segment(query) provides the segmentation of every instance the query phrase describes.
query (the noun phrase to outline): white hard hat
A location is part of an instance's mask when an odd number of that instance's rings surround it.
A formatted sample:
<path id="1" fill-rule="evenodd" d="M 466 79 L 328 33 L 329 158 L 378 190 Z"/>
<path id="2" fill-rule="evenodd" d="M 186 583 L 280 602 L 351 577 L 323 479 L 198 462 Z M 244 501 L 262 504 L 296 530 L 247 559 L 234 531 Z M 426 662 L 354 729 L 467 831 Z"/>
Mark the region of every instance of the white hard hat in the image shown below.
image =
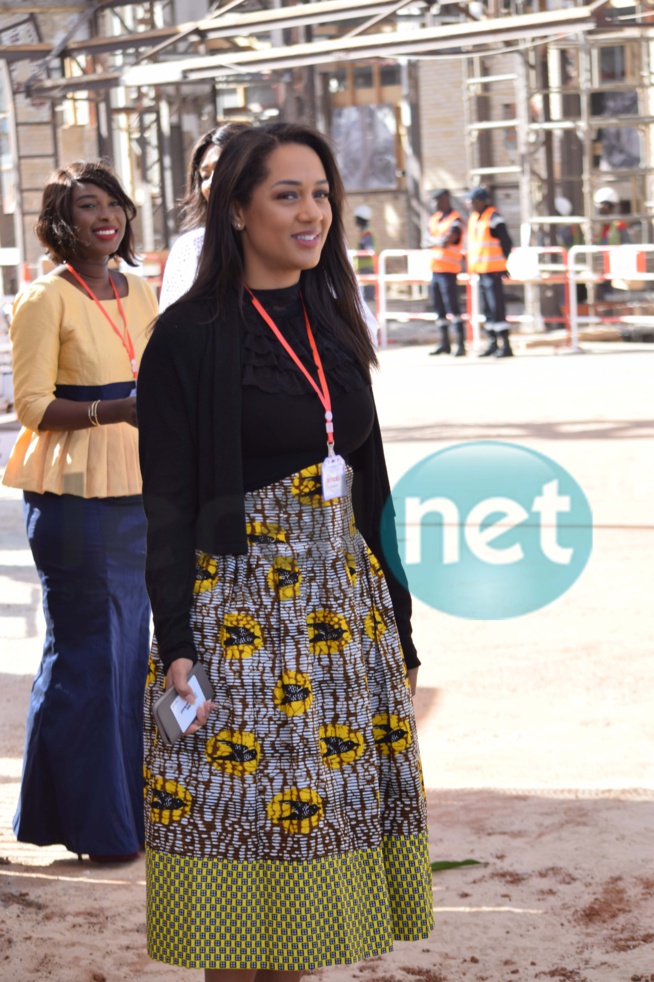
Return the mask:
<path id="1" fill-rule="evenodd" d="M 563 196 L 559 196 L 554 199 L 555 208 L 559 215 L 566 217 L 572 213 L 572 204 L 570 200 Z"/>
<path id="2" fill-rule="evenodd" d="M 356 208 L 354 212 L 354 216 L 368 222 L 372 219 L 372 210 L 369 206 L 365 205 L 361 205 Z"/>
<path id="3" fill-rule="evenodd" d="M 598 205 L 605 203 L 619 204 L 620 200 L 618 193 L 611 187 L 604 187 L 597 190 L 594 195 L 594 202 Z"/>

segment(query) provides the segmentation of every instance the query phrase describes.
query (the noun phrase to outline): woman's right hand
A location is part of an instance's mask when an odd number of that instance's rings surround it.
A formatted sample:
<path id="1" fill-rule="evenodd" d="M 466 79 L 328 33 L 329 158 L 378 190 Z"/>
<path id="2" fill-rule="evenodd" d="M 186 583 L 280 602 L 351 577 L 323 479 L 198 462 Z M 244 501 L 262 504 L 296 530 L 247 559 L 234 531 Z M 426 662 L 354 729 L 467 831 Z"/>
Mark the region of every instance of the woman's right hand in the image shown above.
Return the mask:
<path id="1" fill-rule="evenodd" d="M 125 422 L 137 428 L 136 396 L 130 396 L 125 398 L 113 400 L 102 400 L 98 407 L 98 419 L 101 425 L 114 423 Z"/>
<path id="2" fill-rule="evenodd" d="M 188 677 L 194 663 L 191 659 L 179 658 L 172 662 L 166 676 L 166 690 L 172 686 L 183 699 L 195 705 L 195 697 L 191 688 L 188 683 Z M 214 705 L 210 700 L 196 706 L 196 718 L 184 735 L 192 734 L 206 724 Z"/>

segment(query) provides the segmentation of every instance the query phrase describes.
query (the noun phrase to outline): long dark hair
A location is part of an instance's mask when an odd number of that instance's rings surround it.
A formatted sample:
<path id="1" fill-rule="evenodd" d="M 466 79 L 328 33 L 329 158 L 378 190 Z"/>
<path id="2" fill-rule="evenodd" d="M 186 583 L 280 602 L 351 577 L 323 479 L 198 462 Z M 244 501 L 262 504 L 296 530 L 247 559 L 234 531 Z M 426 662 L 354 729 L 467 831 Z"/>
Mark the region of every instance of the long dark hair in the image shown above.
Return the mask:
<path id="1" fill-rule="evenodd" d="M 136 266 L 134 236 L 132 223 L 136 215 L 136 207 L 123 189 L 117 176 L 109 164 L 103 160 L 89 161 L 78 160 L 58 169 L 51 175 L 44 189 L 41 208 L 35 227 L 36 235 L 51 257 L 57 262 L 67 262 L 75 259 L 79 243 L 72 215 L 72 194 L 74 187 L 84 183 L 90 183 L 100 188 L 119 202 L 125 213 L 126 219 L 125 234 L 114 255 L 122 259 L 131 266 Z"/>
<path id="2" fill-rule="evenodd" d="M 185 196 L 180 204 L 180 231 L 186 231 L 204 226 L 207 214 L 207 202 L 203 196 L 201 187 L 200 166 L 206 152 L 212 145 L 222 149 L 230 138 L 236 134 L 248 128 L 249 124 L 241 122 L 230 122 L 211 130 L 202 135 L 192 149 L 187 171 Z"/>
<path id="3" fill-rule="evenodd" d="M 331 148 L 323 135 L 302 124 L 271 123 L 248 129 L 231 138 L 223 150 L 215 170 L 209 202 L 203 249 L 195 282 L 183 299 L 205 301 L 217 315 L 235 302 L 243 304 L 244 262 L 240 236 L 233 226 L 235 204 L 247 207 L 255 190 L 266 178 L 270 154 L 280 145 L 299 144 L 311 148 L 321 160 L 329 184 L 332 221 L 317 267 L 300 272 L 300 287 L 313 326 L 333 334 L 357 359 L 364 368 L 377 364 L 377 358 L 362 312 L 362 301 L 353 269 L 347 254 L 343 221 L 345 191 Z"/>

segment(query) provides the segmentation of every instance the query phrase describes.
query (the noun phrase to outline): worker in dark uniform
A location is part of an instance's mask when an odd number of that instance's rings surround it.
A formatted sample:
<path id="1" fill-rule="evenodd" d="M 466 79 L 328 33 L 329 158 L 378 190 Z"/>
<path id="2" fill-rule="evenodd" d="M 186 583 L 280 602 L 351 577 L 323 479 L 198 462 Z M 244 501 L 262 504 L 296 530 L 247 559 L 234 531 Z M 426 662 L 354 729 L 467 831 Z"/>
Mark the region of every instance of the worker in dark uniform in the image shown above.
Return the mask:
<path id="1" fill-rule="evenodd" d="M 431 290 L 432 301 L 441 335 L 440 344 L 429 354 L 438 355 L 451 352 L 448 321 L 451 320 L 456 337 L 455 357 L 465 355 L 465 334 L 459 306 L 457 287 L 457 276 L 462 267 L 463 221 L 460 214 L 452 208 L 449 191 L 443 188 L 434 192 L 433 198 L 436 209 L 429 222 L 429 233 L 433 244 L 431 250 L 431 269 L 432 273 Z"/>
<path id="2" fill-rule="evenodd" d="M 479 357 L 494 356 L 498 358 L 511 357 L 513 353 L 509 340 L 509 325 L 506 320 L 505 302 L 502 282 L 507 270 L 506 262 L 513 245 L 503 218 L 490 203 L 490 197 L 486 189 L 480 187 L 473 190 L 468 196 L 472 211 L 468 224 L 467 247 L 467 272 L 479 274 L 481 306 L 486 319 L 484 327 L 488 337 L 488 345 Z"/>
<path id="3" fill-rule="evenodd" d="M 354 214 L 355 222 L 359 231 L 359 237 L 356 250 L 367 251 L 375 251 L 375 241 L 369 226 L 372 216 L 372 209 L 366 205 L 356 207 Z M 355 271 L 360 275 L 374 275 L 375 271 L 374 257 L 361 256 L 354 259 Z M 364 300 L 369 301 L 375 301 L 375 283 L 366 283 L 362 285 Z"/>

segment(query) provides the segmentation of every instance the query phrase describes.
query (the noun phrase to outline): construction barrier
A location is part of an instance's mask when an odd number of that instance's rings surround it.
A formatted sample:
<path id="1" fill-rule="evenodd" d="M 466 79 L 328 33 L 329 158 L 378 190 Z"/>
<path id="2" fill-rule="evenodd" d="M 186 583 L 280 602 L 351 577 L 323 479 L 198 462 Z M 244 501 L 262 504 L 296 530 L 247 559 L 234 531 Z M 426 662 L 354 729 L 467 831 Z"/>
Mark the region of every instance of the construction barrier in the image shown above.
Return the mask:
<path id="1" fill-rule="evenodd" d="M 410 250 L 388 249 L 379 253 L 378 272 L 378 293 L 377 316 L 380 328 L 380 347 L 386 347 L 388 343 L 388 330 L 387 325 L 389 320 L 405 321 L 415 319 L 420 320 L 435 321 L 435 314 L 431 312 L 409 311 L 389 308 L 387 289 L 388 284 L 419 285 L 429 285 L 432 279 L 431 264 L 432 255 L 430 249 Z M 389 260 L 404 260 L 406 272 L 388 272 Z"/>
<path id="2" fill-rule="evenodd" d="M 541 331 L 543 325 L 560 324 L 570 336 L 569 307 L 568 250 L 561 246 L 544 245 L 518 247 L 514 248 L 507 259 L 508 285 L 520 285 L 525 288 L 525 314 L 507 317 L 508 323 L 528 324 L 535 331 Z M 540 312 L 541 304 L 536 302 L 533 293 L 534 289 L 553 285 L 561 287 L 560 316 L 543 316 Z"/>
<path id="3" fill-rule="evenodd" d="M 148 281 L 159 297 L 159 295 L 163 279 L 164 272 L 169 253 L 169 250 L 162 250 L 158 251 L 141 254 L 141 266 L 139 272 L 142 277 Z"/>
<path id="4" fill-rule="evenodd" d="M 580 313 L 577 295 L 577 285 L 611 283 L 619 280 L 625 289 L 642 289 L 647 282 L 654 280 L 654 245 L 597 246 L 577 245 L 568 250 L 560 246 L 534 246 L 516 247 L 509 256 L 507 286 L 525 287 L 525 313 L 507 318 L 510 324 L 529 324 L 537 332 L 543 324 L 560 324 L 567 334 L 569 351 L 579 351 L 579 324 L 622 323 L 629 326 L 638 325 L 654 328 L 654 316 L 621 314 L 616 316 L 585 315 Z M 389 303 L 388 286 L 396 285 L 421 288 L 418 298 L 422 303 L 428 299 L 428 290 L 432 280 L 431 248 L 410 250 L 388 249 L 381 252 L 348 250 L 351 259 L 357 256 L 373 257 L 376 271 L 372 274 L 356 274 L 360 285 L 374 283 L 376 293 L 376 308 L 381 348 L 388 345 L 388 321 L 406 322 L 410 320 L 435 321 L 437 315 L 431 310 L 422 311 L 394 308 Z M 478 346 L 484 318 L 481 312 L 478 274 L 460 273 L 456 279 L 466 287 L 466 310 L 461 317 L 467 324 L 467 340 Z M 533 290 L 552 285 L 561 286 L 560 316 L 539 316 L 539 305 L 533 301 Z M 592 258 L 596 254 L 602 254 L 602 269 L 593 269 Z M 389 271 L 389 263 L 404 264 L 403 271 Z M 651 264 L 647 263 L 647 254 L 653 254 Z"/>
<path id="5" fill-rule="evenodd" d="M 560 285 L 563 297 L 561 317 L 538 317 L 528 309 L 525 314 L 508 318 L 509 323 L 531 323 L 536 330 L 541 322 L 548 323 L 553 322 L 560 323 L 569 331 L 568 312 L 568 257 L 565 249 L 557 246 L 533 246 L 514 249 L 510 257 L 510 279 L 506 279 L 508 286 L 515 285 L 534 288 L 550 285 Z M 391 250 L 382 250 L 379 256 L 379 298 L 377 314 L 380 326 L 380 346 L 385 347 L 388 342 L 388 322 L 413 320 L 436 321 L 436 314 L 432 311 L 410 311 L 392 308 L 389 304 L 387 288 L 390 284 L 417 285 L 428 288 L 432 280 L 431 262 L 432 254 L 431 249 L 409 250 Z M 467 322 L 467 337 L 476 348 L 480 341 L 481 326 L 485 319 L 481 312 L 478 274 L 461 273 L 457 277 L 458 282 L 466 286 L 466 312 L 462 313 L 462 319 Z M 389 260 L 404 260 L 405 269 L 401 272 L 389 272 Z"/>
<path id="6" fill-rule="evenodd" d="M 373 250 L 348 250 L 348 255 L 354 268 L 357 281 L 362 289 L 363 296 L 363 287 L 367 285 L 373 285 L 375 290 L 375 303 L 377 311 L 379 311 L 380 296 L 379 275 L 379 263 L 378 254 Z M 373 273 L 360 273 L 356 270 L 356 266 L 354 260 L 359 257 L 366 258 L 372 258 L 373 262 Z"/>
<path id="7" fill-rule="evenodd" d="M 590 288 L 602 288 L 602 284 L 620 283 L 621 289 L 630 290 L 643 289 L 647 283 L 654 280 L 654 262 L 648 262 L 648 254 L 654 259 L 654 245 L 644 244 L 626 244 L 614 246 L 587 245 L 583 244 L 572 247 L 568 254 L 568 267 L 570 318 L 570 347 L 573 352 L 582 352 L 579 342 L 579 324 L 602 324 L 611 323 L 654 327 L 654 316 L 622 314 L 603 316 L 596 313 L 580 314 L 577 296 L 577 286 L 582 284 Z M 600 269 L 593 267 L 593 257 L 598 257 L 602 259 Z M 601 299 L 590 304 L 596 308 L 602 303 Z M 617 301 L 611 301 L 611 307 L 615 306 Z"/>

